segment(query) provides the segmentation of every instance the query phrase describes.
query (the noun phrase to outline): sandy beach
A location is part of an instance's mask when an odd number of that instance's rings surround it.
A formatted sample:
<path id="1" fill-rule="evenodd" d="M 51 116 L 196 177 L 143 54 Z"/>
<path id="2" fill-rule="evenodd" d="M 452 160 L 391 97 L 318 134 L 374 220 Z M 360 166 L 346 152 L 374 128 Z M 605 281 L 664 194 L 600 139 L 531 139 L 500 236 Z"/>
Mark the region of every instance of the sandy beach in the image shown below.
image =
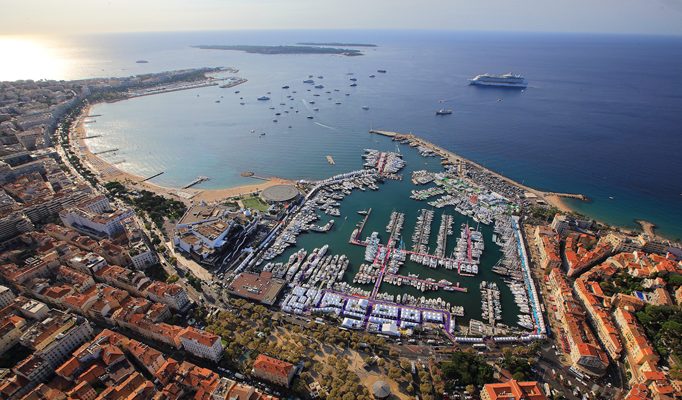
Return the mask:
<path id="1" fill-rule="evenodd" d="M 119 182 L 134 190 L 146 190 L 182 201 L 188 204 L 201 201 L 208 202 L 217 202 L 232 197 L 253 193 L 278 184 L 291 184 L 295 182 L 283 178 L 271 177 L 267 180 L 255 179 L 253 184 L 243 185 L 220 189 L 200 189 L 192 188 L 186 189 L 167 187 L 155 184 L 148 181 L 142 182 L 144 178 L 124 171 L 92 153 L 88 146 L 85 138 L 87 134 L 84 122 L 90 112 L 90 107 L 85 107 L 76 125 L 76 131 L 77 152 L 82 161 L 104 182 L 115 181 Z"/>
<path id="2" fill-rule="evenodd" d="M 78 152 L 81 159 L 103 182 L 116 181 L 121 183 L 134 190 L 146 190 L 178 200 L 188 204 L 201 201 L 209 203 L 222 201 L 228 198 L 245 195 L 258 192 L 275 185 L 284 184 L 294 184 L 294 181 L 276 177 L 270 177 L 266 180 L 255 179 L 253 184 L 243 185 L 219 189 L 199 189 L 193 188 L 185 189 L 161 186 L 148 181 L 143 182 L 143 177 L 126 172 L 111 164 L 91 152 L 85 138 L 87 134 L 84 122 L 90 111 L 90 107 L 86 107 L 80 117 L 76 126 L 76 138 L 78 145 Z M 581 194 L 546 192 L 524 185 L 453 152 L 442 148 L 415 135 L 375 130 L 370 132 L 390 137 L 404 137 L 416 141 L 452 162 L 461 160 L 471 164 L 505 181 L 539 197 L 549 204 L 566 213 L 575 211 L 564 202 L 565 197 L 587 200 L 585 196 Z M 642 220 L 635 220 L 643 232 L 652 237 L 656 237 L 655 224 Z M 633 232 L 634 231 L 623 227 L 623 231 Z"/>

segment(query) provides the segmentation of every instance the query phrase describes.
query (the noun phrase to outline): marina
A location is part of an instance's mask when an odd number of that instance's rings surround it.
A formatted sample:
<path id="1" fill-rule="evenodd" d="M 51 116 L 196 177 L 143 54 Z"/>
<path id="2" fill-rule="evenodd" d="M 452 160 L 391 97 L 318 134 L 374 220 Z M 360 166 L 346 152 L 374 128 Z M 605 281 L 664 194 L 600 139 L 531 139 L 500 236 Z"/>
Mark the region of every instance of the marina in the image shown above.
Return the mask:
<path id="1" fill-rule="evenodd" d="M 545 331 L 536 325 L 539 320 L 533 306 L 532 293 L 519 251 L 518 236 L 509 213 L 513 204 L 503 196 L 459 176 L 457 169 L 450 165 L 440 166 L 436 171 L 425 169 L 432 154 L 425 149 L 400 143 L 394 151 L 365 149 L 361 157 L 364 169 L 342 174 L 320 181 L 299 181 L 309 188 L 306 195 L 262 246 L 265 250 L 261 259 L 254 258 L 246 267 L 272 272 L 273 276 L 287 282 L 287 289 L 279 305 L 283 311 L 299 314 L 326 315 L 338 319 L 341 326 L 348 329 L 360 329 L 392 336 L 407 334 L 415 329 L 431 331 L 435 326 L 455 342 L 484 331 L 522 340 Z M 391 197 L 391 211 L 382 201 Z M 434 221 L 438 221 L 436 235 L 433 230 Z M 404 231 L 412 233 L 408 239 L 402 235 Z M 418 191 L 417 186 L 432 185 Z M 413 178 L 402 180 L 404 174 Z"/>

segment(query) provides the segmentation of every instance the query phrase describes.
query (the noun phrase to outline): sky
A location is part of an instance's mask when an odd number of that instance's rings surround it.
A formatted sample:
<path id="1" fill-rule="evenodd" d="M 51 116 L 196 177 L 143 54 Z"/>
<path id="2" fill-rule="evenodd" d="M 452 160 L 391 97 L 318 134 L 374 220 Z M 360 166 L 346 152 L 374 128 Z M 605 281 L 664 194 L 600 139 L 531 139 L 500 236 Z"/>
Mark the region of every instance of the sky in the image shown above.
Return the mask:
<path id="1" fill-rule="evenodd" d="M 119 32 L 252 29 L 418 29 L 496 31 L 630 33 L 682 35 L 682 0 L 406 0 L 135 0 L 0 0 L 0 34 L 73 34 Z"/>

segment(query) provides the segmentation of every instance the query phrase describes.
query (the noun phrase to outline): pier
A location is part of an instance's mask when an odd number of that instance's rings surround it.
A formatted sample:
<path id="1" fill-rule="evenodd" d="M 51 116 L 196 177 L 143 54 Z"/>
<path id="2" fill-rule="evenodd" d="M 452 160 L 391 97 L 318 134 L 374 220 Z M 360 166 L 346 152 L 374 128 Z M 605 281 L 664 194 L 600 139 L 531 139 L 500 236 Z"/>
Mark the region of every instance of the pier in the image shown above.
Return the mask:
<path id="1" fill-rule="evenodd" d="M 458 285 L 452 285 L 444 284 L 439 282 L 435 282 L 422 279 L 396 274 L 386 274 L 387 277 L 401 278 L 404 281 L 413 281 L 423 283 L 429 285 L 437 286 L 442 289 L 451 288 L 447 290 L 451 290 L 465 293 L 469 291 L 466 287 L 462 287 Z"/>
<path id="2" fill-rule="evenodd" d="M 110 149 L 97 152 L 94 152 L 93 155 L 99 155 L 108 153 L 115 152 L 119 150 L 118 148 L 113 148 L 115 149 Z"/>
<path id="3" fill-rule="evenodd" d="M 332 156 L 330 155 L 326 155 L 326 159 L 329 164 L 331 165 L 335 165 L 335 162 Z"/>
<path id="4" fill-rule="evenodd" d="M 231 81 L 225 84 L 221 85 L 220 84 L 220 88 L 230 88 L 244 83 L 248 81 L 247 79 L 242 78 L 236 79 L 232 79 L 228 78 L 226 79 Z"/>
<path id="5" fill-rule="evenodd" d="M 357 245 L 366 245 L 366 243 L 358 239 L 361 238 L 362 231 L 371 213 L 372 209 L 373 208 L 369 208 L 365 216 L 361 222 L 356 234 L 352 237 L 351 238 L 350 243 Z"/>
<path id="6" fill-rule="evenodd" d="M 140 183 L 145 182 L 161 175 L 164 174 L 165 171 L 161 171 L 161 172 L 155 174 L 141 180 Z"/>
<path id="7" fill-rule="evenodd" d="M 187 189 L 192 187 L 196 185 L 205 181 L 209 180 L 209 178 L 204 176 L 198 176 L 198 177 L 188 184 L 182 187 L 182 189 Z"/>

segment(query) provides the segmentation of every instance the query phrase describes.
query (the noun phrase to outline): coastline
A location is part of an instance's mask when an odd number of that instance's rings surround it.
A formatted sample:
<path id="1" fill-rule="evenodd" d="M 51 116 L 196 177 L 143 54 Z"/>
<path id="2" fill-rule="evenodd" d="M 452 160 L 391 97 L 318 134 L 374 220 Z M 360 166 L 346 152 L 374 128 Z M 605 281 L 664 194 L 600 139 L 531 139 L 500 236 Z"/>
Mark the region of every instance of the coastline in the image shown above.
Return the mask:
<path id="1" fill-rule="evenodd" d="M 164 195 L 188 204 L 201 201 L 209 203 L 216 202 L 232 197 L 255 193 L 272 186 L 282 184 L 292 184 L 296 182 L 287 179 L 276 177 L 268 177 L 266 181 L 258 179 L 258 183 L 241 185 L 218 189 L 201 189 L 189 188 L 185 189 L 163 186 L 147 181 L 143 181 L 145 177 L 127 172 L 108 162 L 91 151 L 86 141 L 87 132 L 84 121 L 90 113 L 91 108 L 94 104 L 85 107 L 79 117 L 75 127 L 77 148 L 79 157 L 102 181 L 117 181 L 134 190 L 146 190 L 160 195 Z"/>
<path id="2" fill-rule="evenodd" d="M 93 153 L 88 146 L 85 138 L 87 134 L 84 122 L 91 110 L 92 104 L 84 108 L 75 127 L 80 159 L 104 181 L 117 181 L 135 190 L 146 190 L 160 195 L 164 195 L 188 204 L 201 201 L 209 203 L 221 201 L 231 197 L 240 196 L 255 193 L 272 186 L 282 184 L 295 184 L 294 180 L 275 177 L 269 177 L 265 180 L 259 180 L 258 183 L 241 185 L 217 189 L 202 189 L 190 188 L 186 189 L 163 186 L 147 181 L 143 181 L 145 177 L 126 172 Z M 550 205 L 565 213 L 576 212 L 563 199 L 572 198 L 584 201 L 588 200 L 587 196 L 581 194 L 569 193 L 547 192 L 527 186 L 449 150 L 443 148 L 415 135 L 395 132 L 376 130 L 370 130 L 370 134 L 376 134 L 392 138 L 406 138 L 432 150 L 441 157 L 453 163 L 459 161 L 468 163 L 504 181 L 538 197 Z M 637 218 L 634 222 L 641 228 L 637 230 L 626 227 L 618 227 L 621 231 L 632 234 L 638 234 L 642 232 L 652 237 L 662 237 L 655 232 L 656 224 Z M 596 220 L 599 224 L 610 225 L 602 221 Z"/>

